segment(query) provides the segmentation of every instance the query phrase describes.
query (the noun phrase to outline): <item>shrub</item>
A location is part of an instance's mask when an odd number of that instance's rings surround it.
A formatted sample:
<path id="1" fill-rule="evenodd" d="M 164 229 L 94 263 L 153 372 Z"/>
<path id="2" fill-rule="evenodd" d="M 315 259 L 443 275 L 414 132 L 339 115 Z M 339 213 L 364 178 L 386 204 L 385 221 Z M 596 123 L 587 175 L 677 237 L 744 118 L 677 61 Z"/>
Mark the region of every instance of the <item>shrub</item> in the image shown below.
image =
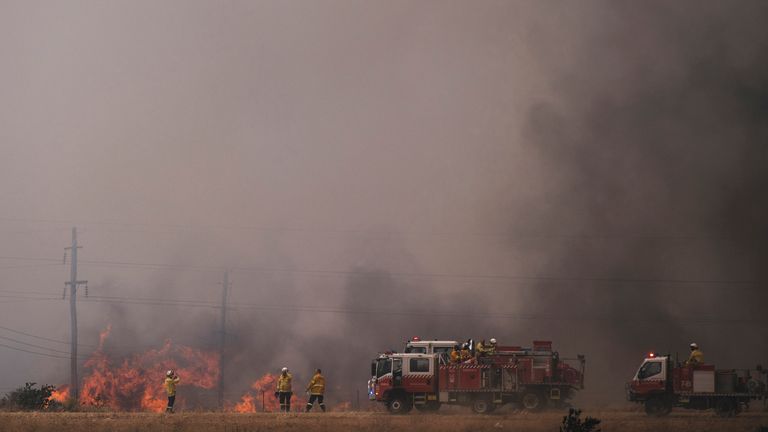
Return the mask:
<path id="1" fill-rule="evenodd" d="M 582 421 L 580 417 L 581 410 L 571 408 L 568 415 L 563 418 L 562 426 L 560 428 L 560 432 L 601 432 L 598 426 L 601 422 L 601 420 L 591 417 L 587 417 Z"/>
<path id="2" fill-rule="evenodd" d="M 28 411 L 50 409 L 54 408 L 59 404 L 50 399 L 52 393 L 55 387 L 50 385 L 42 385 L 38 388 L 35 387 L 36 383 L 28 383 L 21 387 L 9 393 L 0 400 L 0 406 L 6 409 Z"/>

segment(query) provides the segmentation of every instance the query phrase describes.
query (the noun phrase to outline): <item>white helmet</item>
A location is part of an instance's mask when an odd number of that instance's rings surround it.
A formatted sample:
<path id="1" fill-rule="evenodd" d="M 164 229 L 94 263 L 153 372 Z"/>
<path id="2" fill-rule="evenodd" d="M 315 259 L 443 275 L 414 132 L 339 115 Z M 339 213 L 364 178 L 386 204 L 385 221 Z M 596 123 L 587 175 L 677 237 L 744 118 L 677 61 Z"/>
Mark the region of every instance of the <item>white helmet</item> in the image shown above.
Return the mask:
<path id="1" fill-rule="evenodd" d="M 694 349 L 698 349 L 698 344 L 694 342 L 690 344 L 690 347 Z"/>
<path id="2" fill-rule="evenodd" d="M 287 367 L 283 367 L 281 371 L 282 373 L 286 373 L 288 372 L 288 368 Z"/>
<path id="3" fill-rule="evenodd" d="M 174 371 L 173 370 L 169 370 L 166 372 L 166 376 L 170 377 L 174 375 Z"/>
<path id="4" fill-rule="evenodd" d="M 494 338 L 491 338 L 489 342 L 492 344 L 496 344 L 497 342 L 498 341 Z"/>

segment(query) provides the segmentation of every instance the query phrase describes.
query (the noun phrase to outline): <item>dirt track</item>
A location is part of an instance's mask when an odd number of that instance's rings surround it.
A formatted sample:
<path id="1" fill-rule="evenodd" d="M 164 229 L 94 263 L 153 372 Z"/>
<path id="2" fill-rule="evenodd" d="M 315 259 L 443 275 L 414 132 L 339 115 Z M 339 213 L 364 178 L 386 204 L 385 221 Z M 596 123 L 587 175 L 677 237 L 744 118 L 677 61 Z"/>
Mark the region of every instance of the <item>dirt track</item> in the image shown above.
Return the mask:
<path id="1" fill-rule="evenodd" d="M 96 432 L 171 431 L 177 432 L 196 431 L 236 432 L 267 431 L 271 430 L 324 432 L 349 431 L 381 431 L 404 430 L 423 432 L 475 431 L 541 431 L 558 432 L 563 413 L 550 412 L 537 414 L 520 413 L 482 416 L 461 413 L 427 414 L 412 414 L 405 416 L 393 416 L 383 413 L 369 413 L 255 414 L 187 413 L 169 415 L 142 413 L 0 413 L 0 431 L 46 431 L 92 431 Z M 680 411 L 662 419 L 650 418 L 639 412 L 618 411 L 584 412 L 584 414 L 602 419 L 601 427 L 604 432 L 683 431 L 755 432 L 761 425 L 768 426 L 768 412 L 741 413 L 737 418 L 721 419 L 708 412 L 696 412 Z"/>

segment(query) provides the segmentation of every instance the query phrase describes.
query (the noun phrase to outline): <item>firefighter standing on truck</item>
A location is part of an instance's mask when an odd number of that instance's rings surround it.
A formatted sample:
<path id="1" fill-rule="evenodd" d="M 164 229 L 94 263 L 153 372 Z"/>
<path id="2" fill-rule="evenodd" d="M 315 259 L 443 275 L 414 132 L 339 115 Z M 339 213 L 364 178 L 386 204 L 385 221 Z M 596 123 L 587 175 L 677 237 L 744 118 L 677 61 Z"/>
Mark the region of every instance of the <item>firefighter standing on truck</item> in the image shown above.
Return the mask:
<path id="1" fill-rule="evenodd" d="M 321 373 L 321 369 L 318 368 L 307 387 L 307 391 L 310 395 L 306 408 L 306 412 L 310 412 L 316 400 L 324 413 L 326 409 L 324 402 L 325 378 Z"/>
<path id="2" fill-rule="evenodd" d="M 701 365 L 704 361 L 703 352 L 699 350 L 698 346 L 695 342 L 690 344 L 691 353 L 688 359 L 685 363 L 686 366 L 695 367 Z"/>
<path id="3" fill-rule="evenodd" d="M 471 357 L 471 352 L 469 348 L 469 344 L 468 343 L 464 343 L 460 352 L 460 358 L 461 362 L 465 362 L 469 360 Z"/>
<path id="4" fill-rule="evenodd" d="M 292 395 L 292 377 L 287 367 L 283 367 L 280 376 L 278 377 L 275 395 L 279 400 L 281 412 L 290 412 L 290 402 Z"/>
<path id="5" fill-rule="evenodd" d="M 460 349 L 459 345 L 455 345 L 453 349 L 450 354 L 450 362 L 456 364 L 454 363 L 459 363 L 461 358 Z"/>
<path id="6" fill-rule="evenodd" d="M 482 357 L 486 355 L 487 353 L 487 347 L 486 349 L 487 344 L 484 338 L 476 345 L 475 349 L 476 357 Z"/>
<path id="7" fill-rule="evenodd" d="M 176 385 L 179 383 L 180 379 L 173 370 L 168 370 L 164 382 L 165 389 L 168 397 L 168 402 L 166 410 L 166 413 L 173 413 L 173 407 L 175 402 L 176 390 Z"/>
<path id="8" fill-rule="evenodd" d="M 496 354 L 497 348 L 497 341 L 495 338 L 491 338 L 489 342 L 490 342 L 490 345 L 486 347 L 486 353 L 492 355 L 492 354 Z"/>

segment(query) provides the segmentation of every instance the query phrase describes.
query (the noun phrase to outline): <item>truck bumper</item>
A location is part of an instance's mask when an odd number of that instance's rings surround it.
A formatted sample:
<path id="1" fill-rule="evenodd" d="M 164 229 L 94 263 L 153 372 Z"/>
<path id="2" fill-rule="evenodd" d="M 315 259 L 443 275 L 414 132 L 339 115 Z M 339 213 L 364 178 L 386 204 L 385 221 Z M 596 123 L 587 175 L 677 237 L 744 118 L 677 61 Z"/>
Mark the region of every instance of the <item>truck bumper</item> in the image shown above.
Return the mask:
<path id="1" fill-rule="evenodd" d="M 637 395 L 631 388 L 630 384 L 628 382 L 625 386 L 625 392 L 627 400 L 630 401 L 634 402 L 638 401 L 638 399 Z"/>

